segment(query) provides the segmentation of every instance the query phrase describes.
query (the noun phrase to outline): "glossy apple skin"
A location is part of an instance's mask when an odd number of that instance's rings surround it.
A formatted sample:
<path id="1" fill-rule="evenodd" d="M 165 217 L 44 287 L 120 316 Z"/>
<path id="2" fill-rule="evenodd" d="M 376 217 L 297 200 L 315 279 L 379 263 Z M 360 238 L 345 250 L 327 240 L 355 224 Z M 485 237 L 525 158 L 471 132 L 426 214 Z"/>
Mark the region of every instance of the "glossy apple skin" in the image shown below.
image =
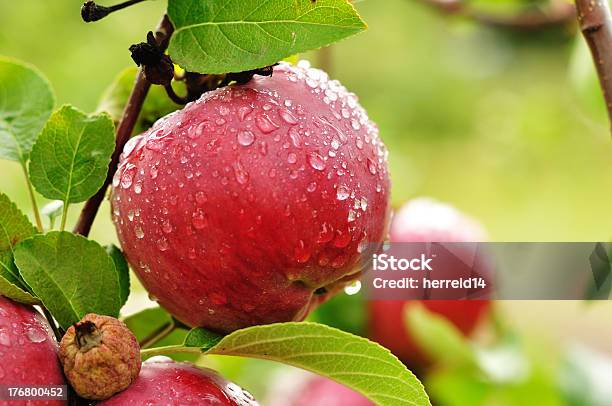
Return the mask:
<path id="1" fill-rule="evenodd" d="M 414 368 L 427 366 L 430 362 L 406 330 L 402 315 L 405 307 L 419 302 L 429 310 L 446 318 L 467 336 L 474 330 L 490 310 L 490 300 L 458 300 L 388 301 L 374 300 L 369 302 L 369 334 L 372 339 L 389 349 L 406 364 Z M 482 242 L 488 239 L 485 231 L 480 224 L 451 206 L 429 198 L 418 198 L 409 202 L 398 211 L 393 219 L 390 234 L 391 242 Z"/>
<path id="2" fill-rule="evenodd" d="M 343 406 L 347 405 L 356 406 L 374 406 L 374 403 L 359 393 L 330 379 L 319 376 L 310 379 L 293 398 L 294 399 L 290 406 Z"/>
<path id="3" fill-rule="evenodd" d="M 126 145 L 114 182 L 111 200 L 114 220 L 120 241 L 130 263 L 150 295 L 172 314 L 186 324 L 226 332 L 253 325 L 304 319 L 311 308 L 357 277 L 362 268 L 360 259 L 368 242 L 381 242 L 386 238 L 389 213 L 389 181 L 385 148 L 374 125 L 352 95 L 336 81 L 330 81 L 324 73 L 301 64 L 295 67 L 284 63 L 275 67 L 273 77 L 256 77 L 246 85 L 226 87 L 210 93 L 176 113 L 161 120 L 149 131 Z"/>
<path id="4" fill-rule="evenodd" d="M 198 368 L 186 362 L 175 362 L 165 357 L 155 357 L 143 363 L 139 377 L 125 390 L 104 401 L 98 403 L 98 405 L 115 406 L 132 405 L 136 406 L 147 405 L 187 405 L 234 406 L 258 406 L 258 404 L 250 394 L 235 384 L 228 381 L 210 369 Z"/>
<path id="5" fill-rule="evenodd" d="M 0 295 L 0 386 L 13 386 L 50 385 L 56 386 L 67 385 L 57 356 L 58 346 L 44 317 L 30 306 L 22 305 Z M 21 401 L 11 401 L 10 405 L 57 405 L 66 404 L 66 401 L 50 400 L 33 402 L 25 400 Z M 10 403 L 0 401 L 0 405 Z"/>

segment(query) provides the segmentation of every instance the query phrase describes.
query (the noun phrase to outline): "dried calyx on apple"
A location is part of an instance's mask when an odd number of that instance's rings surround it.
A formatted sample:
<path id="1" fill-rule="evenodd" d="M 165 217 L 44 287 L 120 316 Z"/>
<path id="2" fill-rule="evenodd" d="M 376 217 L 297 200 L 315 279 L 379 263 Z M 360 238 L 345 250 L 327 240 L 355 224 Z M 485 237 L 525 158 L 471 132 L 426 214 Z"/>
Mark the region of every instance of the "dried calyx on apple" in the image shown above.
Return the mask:
<path id="1" fill-rule="evenodd" d="M 135 380 L 139 373 L 141 364 L 140 349 L 136 338 L 123 322 L 111 317 L 92 314 L 88 314 L 79 322 L 69 328 L 60 343 L 60 359 L 63 365 L 65 375 L 78 395 L 86 399 L 97 400 L 107 399 L 114 394 L 125 389 Z"/>

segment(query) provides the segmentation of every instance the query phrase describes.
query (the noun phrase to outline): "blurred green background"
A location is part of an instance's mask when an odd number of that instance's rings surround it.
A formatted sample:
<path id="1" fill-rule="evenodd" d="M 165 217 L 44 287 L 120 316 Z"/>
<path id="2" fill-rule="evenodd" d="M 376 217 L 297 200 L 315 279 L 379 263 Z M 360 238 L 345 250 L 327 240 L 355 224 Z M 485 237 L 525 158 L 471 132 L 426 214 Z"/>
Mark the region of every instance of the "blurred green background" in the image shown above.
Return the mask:
<path id="1" fill-rule="evenodd" d="M 370 27 L 368 31 L 333 47 L 330 71 L 357 95 L 377 125 L 389 149 L 395 207 L 413 197 L 425 195 L 449 202 L 483 222 L 494 241 L 608 241 L 612 235 L 612 221 L 608 201 L 612 196 L 612 142 L 589 56 L 573 25 L 542 34 L 530 33 L 515 34 L 482 27 L 460 19 L 443 16 L 415 1 L 405 0 L 359 1 L 358 8 Z M 163 0 L 149 1 L 88 26 L 79 19 L 80 1 L 0 0 L 0 53 L 33 63 L 49 78 L 56 92 L 58 104 L 70 103 L 86 111 L 94 111 L 104 89 L 123 68 L 133 65 L 127 47 L 143 40 L 147 31 L 154 28 L 166 4 Z M 581 343 L 592 350 L 612 354 L 609 322 L 612 310 L 610 303 L 546 302 L 497 303 L 504 320 L 515 329 L 549 350 Z M 23 176 L 17 163 L 0 162 L 0 188 L 25 210 L 29 208 Z M 92 237 L 103 243 L 116 241 L 106 202 L 94 226 Z M 234 377 L 258 394 L 264 386 L 249 373 Z M 244 361 L 215 361 L 228 371 Z M 143 295 L 134 294 L 130 302 L 135 309 Z M 268 368 L 264 362 L 255 363 L 248 368 Z M 319 54 L 306 55 L 316 66 Z M 73 220 L 78 215 L 78 207 L 71 208 Z"/>

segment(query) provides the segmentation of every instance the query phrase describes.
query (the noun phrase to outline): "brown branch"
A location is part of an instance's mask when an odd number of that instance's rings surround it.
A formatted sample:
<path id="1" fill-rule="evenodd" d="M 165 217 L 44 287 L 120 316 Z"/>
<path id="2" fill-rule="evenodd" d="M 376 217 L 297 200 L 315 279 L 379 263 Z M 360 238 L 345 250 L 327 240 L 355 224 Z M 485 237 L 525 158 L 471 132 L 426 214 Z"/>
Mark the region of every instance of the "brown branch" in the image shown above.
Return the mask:
<path id="1" fill-rule="evenodd" d="M 79 234 L 86 236 L 88 235 L 99 208 L 105 197 L 107 189 L 111 182 L 118 165 L 120 155 L 125 145 L 131 136 L 140 112 L 151 85 L 144 76 L 143 69 L 139 69 L 134 86 L 124 110 L 122 117 L 117 127 L 116 136 L 116 146 L 111 161 L 105 182 L 101 189 L 85 203 L 73 232 Z M 174 29 L 166 14 L 156 30 L 155 38 L 163 51 L 167 48 L 169 41 Z"/>
<path id="2" fill-rule="evenodd" d="M 536 8 L 522 11 L 516 14 L 506 15 L 487 12 L 475 8 L 470 6 L 463 0 L 418 0 L 425 4 L 447 14 L 456 15 L 471 19 L 481 24 L 520 31 L 534 31 L 547 29 L 562 26 L 574 21 L 575 17 L 575 10 L 574 6 L 562 0 L 552 0 L 547 8 Z"/>
<path id="3" fill-rule="evenodd" d="M 583 35 L 590 48 L 593 59 L 595 63 L 601 86 L 604 96 L 610 121 L 612 125 L 612 18 L 609 6 L 607 0 L 576 0 L 576 6 L 580 28 Z"/>

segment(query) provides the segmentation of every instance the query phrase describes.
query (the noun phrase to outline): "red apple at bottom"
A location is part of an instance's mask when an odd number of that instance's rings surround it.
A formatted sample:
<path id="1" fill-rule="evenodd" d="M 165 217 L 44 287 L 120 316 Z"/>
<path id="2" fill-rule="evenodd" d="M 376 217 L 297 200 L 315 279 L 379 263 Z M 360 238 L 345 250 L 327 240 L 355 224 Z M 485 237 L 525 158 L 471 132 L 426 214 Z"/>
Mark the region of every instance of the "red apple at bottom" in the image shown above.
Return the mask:
<path id="1" fill-rule="evenodd" d="M 42 315 L 33 308 L 0 296 L 0 386 L 30 386 L 34 385 L 53 386 L 67 385 L 57 356 L 58 346 L 47 322 Z M 24 401 L 11 401 L 10 405 L 54 405 L 65 404 L 65 401 L 56 400 Z M 1 400 L 0 404 L 4 404 Z"/>
<path id="2" fill-rule="evenodd" d="M 446 318 L 467 336 L 473 332 L 481 320 L 490 310 L 490 300 L 434 300 L 378 301 L 374 300 L 369 302 L 369 337 L 387 348 L 405 363 L 414 368 L 426 366 L 431 362 L 416 343 L 405 325 L 403 314 L 407 306 L 419 302 L 432 312 Z M 486 232 L 479 223 L 451 206 L 429 198 L 418 198 L 407 203 L 394 216 L 390 232 L 390 242 L 482 242 L 487 240 Z"/>
<path id="3" fill-rule="evenodd" d="M 214 371 L 202 368 L 198 368 L 191 364 L 184 362 L 175 362 L 166 357 L 155 357 L 143 362 L 139 376 L 127 389 L 98 404 L 106 406 L 116 406 L 131 405 L 135 406 L 154 405 L 198 405 L 231 406 L 259 406 L 252 395 L 235 384 L 224 379 Z"/>

